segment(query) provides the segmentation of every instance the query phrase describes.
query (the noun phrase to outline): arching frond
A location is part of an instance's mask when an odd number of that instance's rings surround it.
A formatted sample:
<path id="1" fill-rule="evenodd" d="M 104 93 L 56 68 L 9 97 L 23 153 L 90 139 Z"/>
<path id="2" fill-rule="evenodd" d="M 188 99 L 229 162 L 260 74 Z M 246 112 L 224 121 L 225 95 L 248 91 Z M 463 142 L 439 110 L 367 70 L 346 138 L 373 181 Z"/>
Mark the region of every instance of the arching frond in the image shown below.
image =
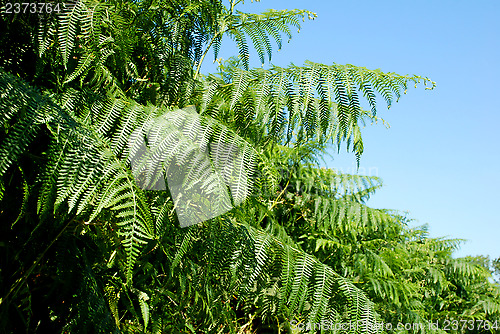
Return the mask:
<path id="1" fill-rule="evenodd" d="M 366 297 L 364 293 L 347 280 L 309 254 L 305 253 L 294 245 L 282 242 L 279 238 L 243 223 L 234 223 L 223 221 L 212 221 L 209 226 L 200 227 L 194 226 L 183 236 L 182 245 L 177 256 L 176 265 L 192 261 L 184 255 L 196 249 L 206 251 L 210 261 L 210 266 L 217 266 L 219 274 L 230 276 L 220 281 L 233 282 L 232 287 L 247 303 L 262 305 L 261 316 L 265 319 L 271 318 L 280 311 L 292 315 L 302 314 L 301 319 L 307 322 L 315 323 L 330 319 L 336 323 L 341 322 L 344 313 L 343 320 L 361 324 L 367 328 L 358 328 L 359 332 L 369 331 L 374 325 L 376 317 L 373 305 Z M 224 249 L 214 248 L 209 245 L 223 241 Z M 211 233 L 209 239 L 205 232 Z M 234 286 L 234 282 L 240 283 Z"/>
<path id="2" fill-rule="evenodd" d="M 223 77 L 210 76 L 206 80 L 200 103 L 203 110 L 212 115 L 219 114 L 221 118 L 232 120 L 236 114 L 244 113 L 243 107 L 247 111 L 252 109 L 252 113 L 246 116 L 246 123 L 255 123 L 259 128 L 260 134 L 287 138 L 285 142 L 293 141 L 292 134 L 304 142 L 307 138 L 330 139 L 339 144 L 345 140 L 359 157 L 363 150 L 359 122 L 364 116 L 359 95 L 365 95 L 374 115 L 376 111 L 375 94 L 383 95 L 388 107 L 401 96 L 401 91 L 408 89 L 408 84 L 431 83 L 431 90 L 435 84 L 427 78 L 416 76 L 406 76 L 383 72 L 350 65 L 329 65 L 307 62 L 303 67 L 293 66 L 286 68 L 274 66 L 268 70 L 261 69 L 245 70 L 232 66 L 222 68 Z M 252 96 L 251 108 L 248 107 L 248 96 Z"/>
<path id="3" fill-rule="evenodd" d="M 265 62 L 265 55 L 270 62 L 272 56 L 273 50 L 271 43 L 271 38 L 276 42 L 279 51 L 282 47 L 282 34 L 285 34 L 290 40 L 292 36 L 290 26 L 300 30 L 300 20 L 309 19 L 314 19 L 316 14 L 306 10 L 274 10 L 272 9 L 258 14 L 244 13 L 239 11 L 226 16 L 223 23 L 219 25 L 223 28 L 214 38 L 226 34 L 236 42 L 239 52 L 239 56 L 245 69 L 248 69 L 250 56 L 248 44 L 248 38 L 252 41 L 253 46 L 257 53 L 262 64 Z M 218 54 L 218 47 L 214 49 L 214 57 L 217 58 Z"/>

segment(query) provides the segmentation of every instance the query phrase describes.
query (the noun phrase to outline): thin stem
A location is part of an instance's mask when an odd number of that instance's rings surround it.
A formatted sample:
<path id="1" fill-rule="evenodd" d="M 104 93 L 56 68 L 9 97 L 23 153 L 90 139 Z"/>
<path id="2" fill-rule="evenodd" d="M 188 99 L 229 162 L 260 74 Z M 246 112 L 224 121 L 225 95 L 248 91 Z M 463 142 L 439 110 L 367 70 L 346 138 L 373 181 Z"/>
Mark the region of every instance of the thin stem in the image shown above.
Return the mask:
<path id="1" fill-rule="evenodd" d="M 284 193 L 288 187 L 288 186 L 290 182 L 290 178 L 287 182 L 287 183 L 284 188 L 273 202 L 273 203 L 270 209 L 266 211 L 266 212 L 262 218 L 260 219 L 259 223 L 261 223 L 268 214 L 268 213 L 272 211 L 275 206 L 279 203 L 283 203 L 278 201 L 280 198 Z"/>
<path id="2" fill-rule="evenodd" d="M 206 55 L 210 49 L 216 38 L 219 36 L 220 32 L 217 32 L 213 37 L 210 42 L 199 61 L 197 67 L 194 77 L 194 79 L 196 79 L 199 73 L 202 64 Z"/>

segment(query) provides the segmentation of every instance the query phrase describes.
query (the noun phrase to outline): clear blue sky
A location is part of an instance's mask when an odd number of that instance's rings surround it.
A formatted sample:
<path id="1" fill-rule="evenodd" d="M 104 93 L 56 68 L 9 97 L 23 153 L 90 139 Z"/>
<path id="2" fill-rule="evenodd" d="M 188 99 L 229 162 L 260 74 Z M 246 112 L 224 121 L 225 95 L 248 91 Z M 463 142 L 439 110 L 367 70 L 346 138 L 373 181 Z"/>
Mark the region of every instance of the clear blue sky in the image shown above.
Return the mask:
<path id="1" fill-rule="evenodd" d="M 410 211 L 410 217 L 418 221 L 415 225 L 428 223 L 431 237 L 446 236 L 468 240 L 455 255 L 460 256 L 484 254 L 493 258 L 500 257 L 500 195 L 500 110 L 498 98 L 500 94 L 500 1 L 440 0 L 403 1 L 399 0 L 376 1 L 366 0 L 332 1 L 282 1 L 264 0 L 258 3 L 247 1 L 239 10 L 256 13 L 269 9 L 307 9 L 319 14 L 316 20 L 303 22 L 301 31 L 273 57 L 272 64 L 285 66 L 291 63 L 301 65 L 306 60 L 328 64 L 351 64 L 401 74 L 414 74 L 426 76 L 437 82 L 437 87 L 433 92 L 422 88 L 412 89 L 387 111 L 383 100 L 379 100 L 378 115 L 389 122 L 391 129 L 378 125 L 364 128 L 365 152 L 361 160 L 361 171 L 382 177 L 385 186 L 374 195 L 368 204 L 373 207 Z M 355 160 L 352 154 L 339 154 L 327 163 L 329 167 L 355 173 Z M 219 56 L 226 58 L 236 53 L 229 40 Z M 211 72 L 215 69 L 208 56 L 202 72 Z M 260 66 L 258 58 L 254 52 L 253 65 Z"/>

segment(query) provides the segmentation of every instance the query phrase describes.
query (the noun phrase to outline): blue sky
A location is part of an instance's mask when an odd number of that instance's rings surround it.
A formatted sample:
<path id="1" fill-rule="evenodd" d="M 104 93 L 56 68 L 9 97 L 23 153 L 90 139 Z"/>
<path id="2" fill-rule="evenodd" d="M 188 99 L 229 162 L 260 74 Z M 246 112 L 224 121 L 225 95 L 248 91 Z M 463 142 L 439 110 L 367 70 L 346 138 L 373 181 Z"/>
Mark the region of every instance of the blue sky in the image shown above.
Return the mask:
<path id="1" fill-rule="evenodd" d="M 500 182 L 500 130 L 499 84 L 500 72 L 500 1 L 426 0 L 415 1 L 405 0 L 378 1 L 362 0 L 338 1 L 280 1 L 264 0 L 258 3 L 247 1 L 239 9 L 248 12 L 259 12 L 269 9 L 307 9 L 319 14 L 315 20 L 303 22 L 301 31 L 273 57 L 272 64 L 283 66 L 293 63 L 300 66 L 306 60 L 328 64 L 349 64 L 401 74 L 414 74 L 427 76 L 438 83 L 434 91 L 413 88 L 387 111 L 383 100 L 379 100 L 378 115 L 388 121 L 391 126 L 389 130 L 381 125 L 368 126 L 364 132 L 365 152 L 361 158 L 360 171 L 381 177 L 385 185 L 369 201 L 369 206 L 409 211 L 409 217 L 418 220 L 414 225 L 428 224 L 430 235 L 436 237 L 464 238 L 468 240 L 455 255 L 460 256 L 484 254 L 493 258 L 500 257 L 500 219 L 498 214 Z M 356 172 L 354 155 L 342 153 L 327 161 L 329 167 L 349 172 Z M 236 53 L 229 40 L 219 56 L 226 58 Z M 203 72 L 212 72 L 215 68 L 207 57 Z M 258 58 L 254 52 L 253 65 L 260 66 Z"/>

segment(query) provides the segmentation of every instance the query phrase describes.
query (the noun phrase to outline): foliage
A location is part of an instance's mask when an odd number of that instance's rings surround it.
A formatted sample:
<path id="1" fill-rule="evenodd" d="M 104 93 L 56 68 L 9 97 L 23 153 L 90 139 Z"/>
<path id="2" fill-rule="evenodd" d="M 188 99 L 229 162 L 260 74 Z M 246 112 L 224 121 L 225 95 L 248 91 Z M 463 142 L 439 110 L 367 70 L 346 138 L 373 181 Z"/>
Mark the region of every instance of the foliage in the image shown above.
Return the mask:
<path id="1" fill-rule="evenodd" d="M 369 195 L 374 193 L 381 185 L 380 178 L 340 174 L 333 170 L 320 168 L 310 164 L 298 164 L 288 149 L 277 158 L 279 162 L 287 161 L 288 171 L 282 184 L 282 196 L 275 209 L 262 220 L 262 226 L 280 225 L 291 239 L 305 251 L 343 275 L 350 278 L 357 287 L 363 290 L 374 304 L 382 323 L 399 324 L 423 324 L 428 331 L 436 321 L 442 326 L 446 320 L 457 319 L 464 321 L 481 321 L 487 319 L 492 323 L 498 320 L 500 286 L 492 281 L 489 259 L 482 257 L 452 258 L 452 254 L 463 240 L 435 238 L 428 238 L 426 226 L 412 227 L 411 220 L 399 212 L 369 208 L 365 203 Z M 312 157 L 304 159 L 311 161 Z"/>
<path id="2" fill-rule="evenodd" d="M 63 13 L 50 15 L 26 14 L 1 17 L 0 78 L 0 214 L 1 218 L 0 325 L 2 332 L 105 333 L 131 332 L 230 333 L 290 331 L 291 321 L 306 322 L 358 323 L 350 332 L 377 332 L 376 322 L 428 322 L 456 317 L 467 319 L 499 319 L 498 284 L 491 283 L 488 265 L 480 258 L 453 259 L 451 255 L 459 241 L 427 238 L 424 229 L 410 229 L 406 217 L 394 212 L 369 208 L 365 202 L 382 184 L 379 178 L 345 175 L 318 167 L 317 159 L 332 145 L 346 144 L 360 159 L 363 149 L 360 124 L 377 120 L 377 96 L 382 97 L 389 108 L 413 84 L 435 85 L 428 78 L 393 74 L 351 65 L 306 63 L 302 66 L 249 69 L 252 45 L 262 65 L 271 58 L 275 43 L 280 50 L 283 36 L 292 38 L 291 29 L 300 29 L 300 19 L 314 19 L 317 14 L 304 10 L 272 10 L 258 14 L 237 11 L 237 2 L 178 0 L 109 1 L 83 0 L 65 4 Z M 200 212 L 182 205 L 171 186 L 163 191 L 153 186 L 179 171 L 178 165 L 190 165 L 182 187 L 200 190 L 201 197 L 221 215 L 184 228 L 181 214 L 196 215 Z M 199 69 L 211 49 L 215 59 L 225 39 L 236 42 L 239 57 L 221 64 L 219 73 L 203 76 Z M 138 146 L 130 145 L 149 135 L 146 149 L 137 160 Z M 226 168 L 229 157 L 222 154 L 229 146 L 235 149 L 230 159 L 236 166 L 232 172 Z M 162 161 L 153 170 L 146 168 L 151 161 Z M 371 110 L 361 109 L 363 97 Z M 207 173 L 215 166 L 219 172 Z"/>

